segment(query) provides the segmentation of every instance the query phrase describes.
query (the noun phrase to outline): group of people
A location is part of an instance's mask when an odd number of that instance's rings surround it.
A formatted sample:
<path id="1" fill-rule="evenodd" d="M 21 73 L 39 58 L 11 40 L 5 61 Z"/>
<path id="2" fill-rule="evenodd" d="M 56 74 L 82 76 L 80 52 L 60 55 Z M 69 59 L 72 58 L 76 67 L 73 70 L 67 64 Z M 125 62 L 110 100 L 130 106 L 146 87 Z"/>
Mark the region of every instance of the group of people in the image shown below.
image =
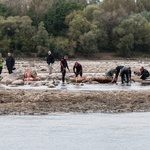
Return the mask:
<path id="1" fill-rule="evenodd" d="M 112 79 L 111 81 L 112 83 L 117 82 L 119 75 L 121 78 L 121 83 L 124 84 L 124 82 L 129 83 L 131 80 L 131 67 L 123 66 L 118 66 L 114 69 L 111 69 L 105 74 L 106 76 L 111 78 Z M 67 59 L 68 61 L 68 57 L 66 54 L 65 56 L 61 58 L 60 65 L 62 76 L 62 83 L 66 82 L 65 81 L 66 70 L 67 68 L 70 73 L 70 70 L 68 66 Z M 6 60 L 6 64 L 7 68 L 9 74 L 13 73 L 13 71 L 15 68 L 15 60 L 11 53 L 9 52 L 8 52 Z M 81 64 L 77 62 L 76 61 L 73 67 L 73 71 L 75 75 L 76 84 L 78 81 L 78 77 L 80 74 L 81 79 L 84 80 L 83 75 L 83 69 Z M 52 67 L 55 60 L 53 55 L 52 55 L 51 51 L 48 51 L 47 60 L 46 60 L 48 65 L 49 73 L 50 75 L 52 72 Z M 143 67 L 141 67 L 139 72 L 137 74 L 134 72 L 137 75 L 141 76 L 140 79 L 144 80 L 148 78 L 150 75 L 149 71 Z M 3 64 L 4 60 L 1 53 L 0 54 L 0 78 L 1 76 L 2 71 L 3 67 Z"/>
<path id="2" fill-rule="evenodd" d="M 68 61 L 68 57 L 66 54 L 65 56 L 61 58 L 60 64 L 60 68 L 62 75 L 62 82 L 64 85 L 65 80 L 66 70 L 67 68 L 70 73 L 70 70 L 68 66 L 67 59 Z M 79 76 L 83 79 L 82 80 L 84 79 L 82 75 L 82 65 L 80 63 L 76 62 L 75 63 L 73 67 L 73 71 L 75 74 L 76 80 L 76 84 L 78 81 L 77 82 L 78 78 L 78 75 L 81 75 Z M 54 57 L 51 52 L 50 50 L 48 53 L 47 60 L 47 62 L 49 70 L 49 74 L 53 73 L 52 72 L 52 66 L 54 62 Z"/>
<path id="3" fill-rule="evenodd" d="M 112 83 L 116 82 L 117 83 L 118 78 L 119 74 L 121 78 L 121 83 L 124 84 L 124 82 L 129 83 L 130 80 L 131 82 L 131 67 L 122 66 L 118 66 L 114 69 L 112 69 L 107 72 L 106 71 L 106 76 L 112 77 L 112 81 L 111 81 Z M 141 71 L 137 74 L 142 77 L 139 78 L 143 80 L 144 80 L 148 78 L 149 76 L 150 75 L 148 70 L 143 67 L 141 67 L 140 70 Z"/>
<path id="4" fill-rule="evenodd" d="M 106 76 L 107 76 L 112 78 L 112 81 L 110 82 L 115 83 L 113 82 L 117 83 L 118 77 L 119 75 L 121 77 L 121 81 L 123 85 L 125 83 L 123 82 L 129 83 L 129 82 L 131 79 L 131 67 L 122 66 L 118 66 L 114 69 L 112 69 L 107 72 L 106 71 Z"/>
<path id="5" fill-rule="evenodd" d="M 131 67 L 123 66 L 118 66 L 114 69 L 110 69 L 107 73 L 106 71 L 106 76 L 111 78 L 112 79 L 111 82 L 114 83 L 114 82 L 117 83 L 118 78 L 120 75 L 121 79 L 121 83 L 124 84 L 124 82 L 129 83 L 131 80 Z M 65 81 L 66 70 L 67 68 L 70 73 L 70 70 L 68 66 L 67 60 L 68 58 L 66 54 L 63 58 L 62 56 L 60 63 L 62 76 L 62 83 L 66 82 Z M 73 67 L 73 71 L 75 75 L 76 82 L 77 84 L 78 78 L 79 74 L 80 76 L 81 77 L 83 81 L 84 79 L 82 75 L 83 73 L 82 65 L 80 63 L 76 62 L 75 63 Z M 54 62 L 54 58 L 50 51 L 48 53 L 47 59 L 47 63 L 49 67 L 48 66 L 49 70 L 49 74 L 53 73 L 52 72 L 52 65 Z M 149 77 L 149 73 L 148 70 L 147 70 L 143 67 L 141 67 L 139 73 L 141 77 L 139 77 L 143 80 L 144 80 Z"/>
<path id="6" fill-rule="evenodd" d="M 13 73 L 13 71 L 15 68 L 15 60 L 11 53 L 9 52 L 8 52 L 6 60 L 6 64 L 7 68 L 9 74 Z M 3 67 L 4 57 L 3 59 L 1 52 L 0 54 L 0 78 L 1 76 L 1 75 Z"/>

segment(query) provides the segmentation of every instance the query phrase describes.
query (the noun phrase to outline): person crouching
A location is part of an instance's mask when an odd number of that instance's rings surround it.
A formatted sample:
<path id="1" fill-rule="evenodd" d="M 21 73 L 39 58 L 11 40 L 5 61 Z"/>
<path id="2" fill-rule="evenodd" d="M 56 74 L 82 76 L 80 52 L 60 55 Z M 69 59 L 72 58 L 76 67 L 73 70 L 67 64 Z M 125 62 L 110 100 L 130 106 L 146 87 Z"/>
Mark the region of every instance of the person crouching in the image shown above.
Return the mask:
<path id="1" fill-rule="evenodd" d="M 79 74 L 82 79 L 83 81 L 82 72 L 83 74 L 82 69 L 82 65 L 80 63 L 76 62 L 75 63 L 73 67 L 73 71 L 75 74 L 76 80 L 75 78 L 76 82 L 77 85 L 78 80 L 78 76 Z"/>
<path id="2" fill-rule="evenodd" d="M 144 69 L 144 67 L 141 67 L 140 70 L 141 75 L 140 79 L 144 80 L 148 78 L 149 77 L 149 73 L 148 70 Z"/>

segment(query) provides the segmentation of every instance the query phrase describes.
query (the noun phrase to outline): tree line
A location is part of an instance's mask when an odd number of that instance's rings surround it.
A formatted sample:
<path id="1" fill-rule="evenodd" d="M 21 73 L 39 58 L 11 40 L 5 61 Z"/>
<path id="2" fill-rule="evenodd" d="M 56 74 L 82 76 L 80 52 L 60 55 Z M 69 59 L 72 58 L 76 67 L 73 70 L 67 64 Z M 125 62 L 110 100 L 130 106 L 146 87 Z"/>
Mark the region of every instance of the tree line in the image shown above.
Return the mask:
<path id="1" fill-rule="evenodd" d="M 5 53 L 9 51 L 21 55 L 23 54 L 30 55 L 34 53 L 41 57 L 45 56 L 48 50 L 52 51 L 54 55 L 58 58 L 65 54 L 74 57 L 77 53 L 88 57 L 92 54 L 103 52 L 114 52 L 118 55 L 125 57 L 129 57 L 137 54 L 148 55 L 150 51 L 150 5 L 149 0 L 102 0 L 104 1 L 96 0 L 43 0 L 29 0 L 23 1 L 17 0 L 9 1 L 1 0 L 0 5 L 0 52 Z"/>

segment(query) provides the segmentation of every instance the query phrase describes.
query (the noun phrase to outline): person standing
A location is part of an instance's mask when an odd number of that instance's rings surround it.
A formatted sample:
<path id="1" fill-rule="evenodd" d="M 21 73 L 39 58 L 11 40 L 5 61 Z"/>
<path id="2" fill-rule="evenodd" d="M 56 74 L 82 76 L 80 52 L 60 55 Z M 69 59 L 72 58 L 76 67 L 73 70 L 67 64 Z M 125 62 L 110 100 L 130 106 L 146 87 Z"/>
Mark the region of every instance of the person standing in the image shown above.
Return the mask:
<path id="1" fill-rule="evenodd" d="M 8 51 L 8 55 L 6 59 L 6 64 L 8 71 L 9 75 L 10 74 L 14 72 L 12 71 L 15 64 L 15 60 L 11 53 L 9 52 Z"/>
<path id="2" fill-rule="evenodd" d="M 51 52 L 52 51 L 48 51 L 47 62 L 48 66 L 49 74 L 52 74 L 52 66 L 54 62 L 54 57 Z"/>
<path id="3" fill-rule="evenodd" d="M 148 70 L 147 70 L 143 67 L 141 67 L 140 70 L 141 75 L 140 79 L 144 80 L 149 77 L 149 73 Z"/>
<path id="4" fill-rule="evenodd" d="M 67 61 L 68 57 L 66 54 L 64 57 L 63 56 L 60 63 L 62 75 L 62 83 L 64 84 L 66 72 L 66 68 L 67 68 L 69 72 L 70 72 Z"/>
<path id="5" fill-rule="evenodd" d="M 3 58 L 1 52 L 0 55 L 0 77 L 1 79 L 1 75 L 3 67 Z"/>
<path id="6" fill-rule="evenodd" d="M 75 63 L 73 67 L 73 72 L 75 73 L 76 79 L 76 84 L 77 82 L 77 81 L 78 76 L 79 74 L 82 79 L 83 81 L 82 74 L 82 65 L 80 63 L 76 62 Z"/>

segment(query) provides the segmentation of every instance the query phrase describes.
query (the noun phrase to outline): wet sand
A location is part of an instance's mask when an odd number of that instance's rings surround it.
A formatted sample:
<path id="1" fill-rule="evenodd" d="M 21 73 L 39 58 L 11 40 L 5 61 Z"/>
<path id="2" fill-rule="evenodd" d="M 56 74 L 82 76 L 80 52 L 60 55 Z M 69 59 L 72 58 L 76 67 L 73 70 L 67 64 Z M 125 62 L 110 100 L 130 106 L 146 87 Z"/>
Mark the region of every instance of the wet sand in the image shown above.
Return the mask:
<path id="1" fill-rule="evenodd" d="M 36 115 L 34 114 L 41 115 L 45 115 L 50 113 L 61 112 L 67 113 L 72 112 L 82 112 L 86 113 L 91 112 L 116 113 L 121 112 L 127 112 L 146 111 L 150 111 L 150 92 L 149 90 L 137 91 L 132 90 L 108 91 L 72 91 L 62 90 L 54 91 L 46 90 L 42 91 L 36 90 L 0 90 L 0 115 L 4 114 L 29 115 Z"/>

